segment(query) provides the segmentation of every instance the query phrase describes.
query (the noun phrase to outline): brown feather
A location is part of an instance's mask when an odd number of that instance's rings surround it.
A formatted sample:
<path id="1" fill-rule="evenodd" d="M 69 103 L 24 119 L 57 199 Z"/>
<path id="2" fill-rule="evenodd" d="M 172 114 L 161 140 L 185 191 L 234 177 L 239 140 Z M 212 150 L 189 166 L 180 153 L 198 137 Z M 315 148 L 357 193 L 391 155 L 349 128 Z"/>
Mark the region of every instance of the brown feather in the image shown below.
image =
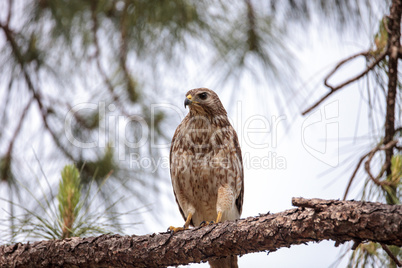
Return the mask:
<path id="1" fill-rule="evenodd" d="M 188 91 L 186 96 L 191 95 L 192 99 L 189 112 L 177 128 L 173 137 L 170 152 L 170 170 L 174 194 L 182 216 L 185 220 L 189 212 L 195 210 L 191 225 L 198 224 L 203 220 L 208 221 L 215 220 L 218 194 L 218 189 L 222 187 L 229 188 L 229 193 L 234 192 L 234 205 L 238 212 L 236 218 L 240 217 L 242 210 L 244 190 L 244 176 L 241 151 L 237 135 L 235 131 L 228 120 L 227 113 L 215 92 L 205 88 L 199 88 Z M 208 97 L 204 100 L 199 97 L 201 93 L 206 93 Z M 227 161 L 228 167 L 224 165 Z"/>

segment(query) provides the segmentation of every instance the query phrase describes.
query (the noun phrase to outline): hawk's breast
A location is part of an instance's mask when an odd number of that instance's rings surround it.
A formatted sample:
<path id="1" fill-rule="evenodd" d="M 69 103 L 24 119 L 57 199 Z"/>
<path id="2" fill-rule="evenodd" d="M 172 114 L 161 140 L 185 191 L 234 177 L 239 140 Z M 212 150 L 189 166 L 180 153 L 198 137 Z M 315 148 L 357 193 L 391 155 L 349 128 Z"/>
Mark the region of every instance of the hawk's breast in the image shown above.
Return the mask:
<path id="1" fill-rule="evenodd" d="M 171 160 L 171 173 L 174 191 L 179 191 L 181 195 L 185 197 L 186 202 L 190 202 L 195 208 L 196 212 L 193 218 L 193 223 L 197 225 L 204 220 L 208 221 L 215 220 L 217 215 L 216 208 L 217 196 L 219 187 L 229 184 L 231 187 L 236 188 L 236 179 L 241 173 L 239 160 L 236 156 L 236 149 L 230 132 L 235 130 L 229 125 L 222 127 L 212 124 L 208 125 L 202 120 L 196 128 L 194 122 L 182 122 L 187 124 L 182 127 L 172 145 Z M 181 208 L 185 204 L 179 204 Z"/>

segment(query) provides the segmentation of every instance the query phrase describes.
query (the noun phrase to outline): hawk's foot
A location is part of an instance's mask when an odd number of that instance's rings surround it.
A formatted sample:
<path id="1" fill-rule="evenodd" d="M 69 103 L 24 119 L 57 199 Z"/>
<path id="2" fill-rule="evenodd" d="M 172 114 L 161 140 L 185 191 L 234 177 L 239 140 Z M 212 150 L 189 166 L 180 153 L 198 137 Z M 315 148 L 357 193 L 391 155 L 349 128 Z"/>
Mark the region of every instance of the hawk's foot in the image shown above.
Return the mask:
<path id="1" fill-rule="evenodd" d="M 179 232 L 177 231 L 182 231 L 190 228 L 187 226 L 186 228 L 185 224 L 183 227 L 174 227 L 172 226 L 168 227 L 167 232 L 174 233 Z"/>
<path id="2" fill-rule="evenodd" d="M 214 221 L 202 221 L 199 226 L 202 227 L 209 225 L 211 225 L 215 223 Z"/>
<path id="3" fill-rule="evenodd" d="M 218 212 L 217 219 L 216 221 L 202 221 L 199 226 L 202 227 L 209 225 L 215 224 L 216 223 L 220 223 L 222 220 L 222 212 Z"/>
<path id="4" fill-rule="evenodd" d="M 167 231 L 171 233 L 171 234 L 175 233 L 179 231 L 183 231 L 184 230 L 189 229 L 189 227 L 192 217 L 192 213 L 189 213 L 187 217 L 186 221 L 183 227 L 174 227 L 172 226 L 168 227 Z"/>

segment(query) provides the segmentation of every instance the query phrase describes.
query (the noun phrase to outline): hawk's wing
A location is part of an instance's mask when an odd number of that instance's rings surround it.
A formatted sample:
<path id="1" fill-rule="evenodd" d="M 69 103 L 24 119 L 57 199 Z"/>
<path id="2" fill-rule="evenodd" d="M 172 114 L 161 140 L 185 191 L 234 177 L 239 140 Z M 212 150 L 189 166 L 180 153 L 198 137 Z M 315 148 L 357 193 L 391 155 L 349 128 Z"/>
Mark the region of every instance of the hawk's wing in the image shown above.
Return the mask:
<path id="1" fill-rule="evenodd" d="M 240 189 L 236 189 L 238 193 L 238 196 L 235 202 L 237 208 L 240 216 L 242 212 L 243 201 L 244 191 L 244 174 L 242 156 L 241 150 L 238 139 L 236 131 L 235 131 L 232 126 L 232 131 L 233 143 L 235 147 L 235 156 L 238 160 L 239 162 L 240 172 L 240 176 L 236 178 L 236 186 L 237 186 L 241 185 Z"/>
<path id="2" fill-rule="evenodd" d="M 179 203 L 177 198 L 175 189 L 175 185 L 174 181 L 177 180 L 172 171 L 175 167 L 173 162 L 172 161 L 172 153 L 178 154 L 178 152 L 173 152 L 174 144 L 180 140 L 180 138 L 182 135 L 182 133 L 179 133 L 182 131 L 182 127 L 184 120 L 183 120 L 176 129 L 176 130 L 172 139 L 170 150 L 169 160 L 170 164 L 170 172 L 173 189 L 174 194 L 176 203 L 177 203 L 181 214 L 184 220 L 186 220 L 186 217 Z M 192 221 L 189 223 L 194 226 Z"/>

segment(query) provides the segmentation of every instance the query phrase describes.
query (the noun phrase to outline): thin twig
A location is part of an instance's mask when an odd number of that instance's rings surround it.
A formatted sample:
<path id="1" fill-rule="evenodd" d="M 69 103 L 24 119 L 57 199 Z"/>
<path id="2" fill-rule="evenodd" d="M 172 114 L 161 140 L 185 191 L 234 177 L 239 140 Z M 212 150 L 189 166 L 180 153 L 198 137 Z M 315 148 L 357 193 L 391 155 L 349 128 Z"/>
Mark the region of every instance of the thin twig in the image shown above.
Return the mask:
<path id="1" fill-rule="evenodd" d="M 120 65 L 121 68 L 124 76 L 127 81 L 127 83 L 131 83 L 131 79 L 129 69 L 128 71 L 127 60 L 128 47 L 127 36 L 127 23 L 126 21 L 129 16 L 128 11 L 129 5 L 128 0 L 126 0 L 125 3 L 124 8 L 122 12 L 120 23 L 120 34 L 121 44 L 119 53 Z M 119 105 L 119 107 L 123 107 L 123 105 Z M 134 90 L 136 90 L 135 87 Z"/>
<path id="2" fill-rule="evenodd" d="M 364 160 L 370 153 L 370 152 L 361 157 L 351 177 L 349 180 L 347 187 L 344 194 L 343 200 L 345 201 L 348 193 L 350 189 L 352 183 L 360 167 Z"/>
<path id="3" fill-rule="evenodd" d="M 13 148 L 18 135 L 19 134 L 23 124 L 24 120 L 29 109 L 33 101 L 31 99 L 23 110 L 23 111 L 16 129 L 13 134 L 6 153 L 4 159 L 4 164 L 5 168 L 3 169 L 2 176 L 0 180 L 1 181 L 7 181 L 8 179 L 8 172 L 10 169 Z"/>
<path id="4" fill-rule="evenodd" d="M 33 96 L 39 107 L 39 109 L 41 113 L 42 120 L 46 129 L 50 134 L 57 147 L 61 149 L 66 156 L 72 160 L 74 160 L 74 158 L 70 152 L 62 145 L 58 137 L 51 127 L 50 126 L 48 120 L 48 112 L 47 108 L 43 105 L 42 101 L 42 97 L 38 94 L 36 89 L 34 87 L 29 75 L 25 68 L 25 66 L 21 66 L 23 70 L 24 76 L 27 83 L 29 89 L 33 94 Z"/>
<path id="5" fill-rule="evenodd" d="M 113 101 L 117 103 L 119 105 L 116 105 L 121 111 L 124 115 L 129 116 L 129 114 L 125 111 L 124 106 L 121 102 L 118 96 L 114 93 L 114 88 L 111 81 L 107 75 L 101 64 L 100 57 L 101 51 L 100 47 L 97 33 L 98 31 L 98 21 L 96 11 L 96 1 L 92 1 L 92 5 L 91 7 L 93 27 L 92 28 L 93 39 L 95 47 L 95 59 L 98 70 L 104 81 L 113 99 Z"/>
<path id="6" fill-rule="evenodd" d="M 6 24 L 9 25 L 11 19 L 12 11 L 12 6 L 14 1 L 13 0 L 9 0 L 8 3 L 8 9 L 7 13 Z"/>
<path id="7" fill-rule="evenodd" d="M 56 134 L 50 126 L 48 120 L 48 109 L 44 106 L 42 102 L 42 98 L 39 92 L 35 87 L 26 69 L 26 66 L 18 46 L 14 38 L 12 30 L 7 26 L 9 25 L 4 25 L 0 23 L 0 28 L 4 31 L 7 40 L 10 44 L 13 52 L 22 71 L 29 90 L 32 94 L 34 99 L 38 105 L 42 118 L 45 127 L 52 137 L 55 143 L 63 152 L 66 156 L 73 160 L 74 159 L 70 152 L 62 145 Z"/>
<path id="8" fill-rule="evenodd" d="M 343 200 L 346 200 L 347 195 L 350 189 L 352 183 L 360 167 L 365 159 L 369 156 L 369 158 L 365 163 L 365 168 L 369 176 L 376 184 L 381 186 L 384 185 L 388 185 L 391 183 L 389 182 L 383 182 L 379 181 L 379 180 L 384 173 L 387 167 L 386 163 L 382 166 L 381 170 L 375 179 L 374 177 L 371 173 L 370 168 L 370 163 L 375 153 L 380 150 L 386 150 L 393 147 L 396 147 L 397 141 L 395 140 L 380 148 L 381 144 L 378 145 L 369 152 L 361 157 L 350 179 L 349 180 L 347 187 L 344 194 Z"/>
<path id="9" fill-rule="evenodd" d="M 331 89 L 331 91 L 335 91 L 349 83 L 355 80 L 357 78 L 352 78 L 352 79 L 345 82 L 340 85 L 336 86 L 337 87 L 331 86 L 328 82 L 329 78 L 331 78 L 336 71 L 346 63 L 360 56 L 362 56 L 366 57 L 369 55 L 370 51 L 364 51 L 366 52 L 361 52 L 351 56 L 345 59 L 338 63 L 332 71 L 325 77 L 324 81 L 324 85 Z M 363 73 L 364 76 L 364 72 L 366 72 L 369 70 L 365 70 Z"/>
<path id="10" fill-rule="evenodd" d="M 402 267 L 402 264 L 397 258 L 390 250 L 387 245 L 386 245 L 382 243 L 380 243 L 382 247 L 384 250 L 395 263 L 398 267 Z"/>
<path id="11" fill-rule="evenodd" d="M 33 99 L 30 99 L 29 101 L 23 110 L 23 111 L 20 118 L 18 125 L 12 136 L 13 138 L 10 143 L 7 152 L 7 154 L 11 154 L 13 147 L 15 143 L 16 138 L 18 135 L 20 131 L 27 113 L 33 101 Z"/>
<path id="12" fill-rule="evenodd" d="M 359 56 L 368 56 L 370 53 L 370 51 L 362 52 L 356 54 L 351 56 L 346 59 L 341 61 L 327 76 L 324 81 L 325 87 L 326 85 L 329 89 L 330 87 L 330 92 L 329 92 L 313 105 L 309 108 L 305 110 L 302 114 L 303 115 L 307 114 L 315 108 L 335 92 L 349 84 L 363 77 L 364 76 L 371 70 L 380 62 L 384 59 L 388 52 L 386 49 L 382 54 L 380 54 L 378 58 L 373 62 L 361 73 L 352 78 L 337 86 L 333 86 L 328 83 L 329 78 L 343 65 L 353 59 Z"/>
<path id="13" fill-rule="evenodd" d="M 369 153 L 367 161 L 365 163 L 365 169 L 370 178 L 375 184 L 379 186 L 388 185 L 392 185 L 392 183 L 388 181 L 381 181 L 379 180 L 382 175 L 386 169 L 388 164 L 384 163 L 382 170 L 378 175 L 376 178 L 372 175 L 370 167 L 370 163 L 376 152 L 380 151 L 381 150 L 389 150 L 394 147 L 397 144 L 398 140 L 394 140 L 390 142 L 383 146 L 381 146 L 381 144 L 378 145 Z"/>

